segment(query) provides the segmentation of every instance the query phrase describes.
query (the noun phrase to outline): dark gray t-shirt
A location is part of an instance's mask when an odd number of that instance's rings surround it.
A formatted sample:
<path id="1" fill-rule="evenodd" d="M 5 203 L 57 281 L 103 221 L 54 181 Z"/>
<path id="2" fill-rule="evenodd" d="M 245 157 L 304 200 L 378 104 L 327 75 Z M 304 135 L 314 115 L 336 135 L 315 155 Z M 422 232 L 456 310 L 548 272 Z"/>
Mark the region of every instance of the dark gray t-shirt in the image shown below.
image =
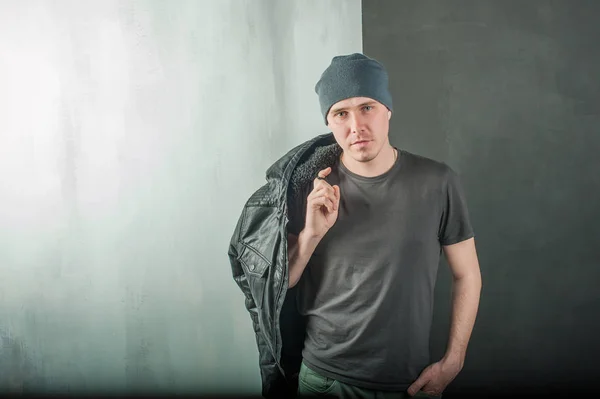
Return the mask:
<path id="1" fill-rule="evenodd" d="M 367 178 L 354 174 L 338 161 L 327 178 L 328 183 L 340 185 L 341 198 L 338 219 L 317 247 L 298 284 L 298 308 L 306 322 L 306 336 L 302 355 L 307 365 L 323 375 L 360 387 L 382 390 L 405 390 L 430 363 L 429 342 L 435 284 L 442 245 L 454 244 L 474 236 L 470 222 L 464 196 L 456 173 L 444 163 L 399 150 L 397 161 L 389 171 L 377 177 Z M 300 214 L 290 216 L 290 231 L 298 233 L 305 220 L 306 202 L 303 203 Z M 312 183 L 303 195 L 305 199 L 312 189 Z"/>

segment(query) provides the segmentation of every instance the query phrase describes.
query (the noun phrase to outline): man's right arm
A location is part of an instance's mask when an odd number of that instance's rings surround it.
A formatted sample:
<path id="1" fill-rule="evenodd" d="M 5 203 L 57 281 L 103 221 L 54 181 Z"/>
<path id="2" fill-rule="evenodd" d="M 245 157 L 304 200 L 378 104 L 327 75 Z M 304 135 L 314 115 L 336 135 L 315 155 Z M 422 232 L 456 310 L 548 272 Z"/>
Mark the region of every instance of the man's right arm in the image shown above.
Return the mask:
<path id="1" fill-rule="evenodd" d="M 321 239 L 321 238 L 304 229 L 297 236 L 293 234 L 288 234 L 288 248 L 289 270 L 289 282 L 288 287 L 291 288 L 297 284 L 312 255 Z"/>
<path id="2" fill-rule="evenodd" d="M 305 218 L 301 218 L 298 214 L 294 214 L 292 226 L 298 226 L 303 222 L 303 226 L 297 236 L 288 232 L 288 261 L 289 279 L 288 288 L 294 287 L 298 282 L 318 244 L 335 222 L 337 218 L 340 199 L 339 185 L 332 186 L 323 179 L 331 173 L 331 166 L 318 172 L 318 178 L 314 180 L 312 190 L 306 198 L 306 206 L 303 205 L 300 209 L 305 212 Z"/>

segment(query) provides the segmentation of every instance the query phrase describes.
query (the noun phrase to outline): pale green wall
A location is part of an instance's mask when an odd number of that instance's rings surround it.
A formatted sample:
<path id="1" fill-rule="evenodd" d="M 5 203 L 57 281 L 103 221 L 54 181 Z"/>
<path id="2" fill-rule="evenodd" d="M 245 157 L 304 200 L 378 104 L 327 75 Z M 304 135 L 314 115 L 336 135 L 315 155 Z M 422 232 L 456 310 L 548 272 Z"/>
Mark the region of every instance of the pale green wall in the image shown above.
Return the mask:
<path id="1" fill-rule="evenodd" d="M 327 130 L 320 116 L 314 83 L 335 54 L 362 51 L 360 0 L 104 1 L 13 1 L 0 1 L 0 391 L 82 392 L 149 390 L 153 392 L 219 391 L 260 392 L 257 347 L 242 295 L 232 279 L 226 251 L 233 228 L 246 198 L 264 182 L 265 169 L 291 147 Z"/>

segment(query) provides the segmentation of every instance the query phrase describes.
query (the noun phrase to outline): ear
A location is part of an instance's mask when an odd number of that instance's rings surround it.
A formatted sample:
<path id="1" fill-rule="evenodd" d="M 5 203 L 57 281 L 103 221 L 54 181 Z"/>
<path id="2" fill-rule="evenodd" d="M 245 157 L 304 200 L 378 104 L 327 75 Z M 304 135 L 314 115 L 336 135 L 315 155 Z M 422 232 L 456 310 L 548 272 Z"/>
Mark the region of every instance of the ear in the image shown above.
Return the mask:
<path id="1" fill-rule="evenodd" d="M 391 118 L 392 112 L 390 111 L 388 111 L 388 120 L 392 119 Z"/>

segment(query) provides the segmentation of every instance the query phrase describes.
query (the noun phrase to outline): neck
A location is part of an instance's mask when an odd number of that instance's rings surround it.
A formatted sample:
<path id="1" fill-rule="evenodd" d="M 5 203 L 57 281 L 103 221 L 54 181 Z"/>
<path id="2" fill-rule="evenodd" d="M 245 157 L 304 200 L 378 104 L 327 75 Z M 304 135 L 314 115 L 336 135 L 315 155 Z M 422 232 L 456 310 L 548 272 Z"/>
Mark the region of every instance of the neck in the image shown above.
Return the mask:
<path id="1" fill-rule="evenodd" d="M 392 168 L 396 160 L 397 155 L 395 149 L 391 144 L 387 144 L 374 159 L 366 162 L 359 162 L 344 153 L 341 156 L 341 161 L 348 170 L 360 176 L 367 177 L 375 177 L 384 174 Z"/>

